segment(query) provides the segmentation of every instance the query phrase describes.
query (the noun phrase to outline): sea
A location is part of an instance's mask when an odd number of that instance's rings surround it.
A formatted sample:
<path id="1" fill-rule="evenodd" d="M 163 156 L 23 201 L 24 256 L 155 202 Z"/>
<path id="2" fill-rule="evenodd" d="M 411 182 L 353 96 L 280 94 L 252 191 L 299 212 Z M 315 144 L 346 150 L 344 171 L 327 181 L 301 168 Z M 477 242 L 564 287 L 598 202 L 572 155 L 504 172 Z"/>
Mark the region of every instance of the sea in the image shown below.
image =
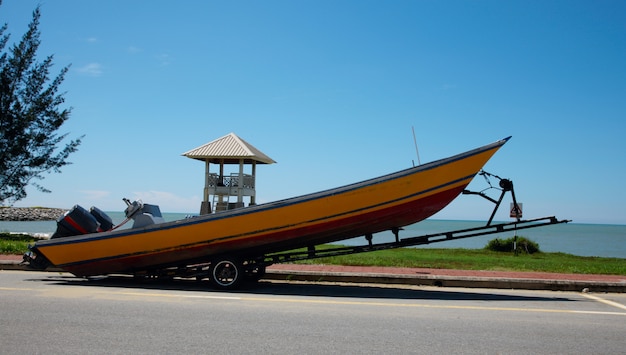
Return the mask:
<path id="1" fill-rule="evenodd" d="M 507 238 L 515 236 L 524 237 L 538 243 L 541 251 L 546 252 L 559 252 L 581 256 L 609 257 L 626 259 L 626 225 L 566 223 L 521 230 L 422 245 L 416 248 L 452 248 L 481 249 L 491 240 L 495 238 Z M 435 219 L 428 219 L 421 222 L 404 227 L 400 232 L 400 238 L 404 238 L 484 226 L 486 221 L 443 220 Z M 56 229 L 56 221 L 0 221 L 0 231 L 5 232 L 26 233 L 42 237 L 49 237 Z M 391 242 L 395 239 L 391 232 L 383 232 L 373 235 L 373 243 Z M 190 214 L 180 213 L 162 213 L 163 217 L 167 222 L 187 218 Z M 368 243 L 364 237 L 340 241 L 341 245 L 360 245 Z M 113 220 L 116 225 L 122 222 L 125 218 L 123 212 L 106 212 Z M 119 228 L 129 228 L 133 225 L 131 221 Z"/>

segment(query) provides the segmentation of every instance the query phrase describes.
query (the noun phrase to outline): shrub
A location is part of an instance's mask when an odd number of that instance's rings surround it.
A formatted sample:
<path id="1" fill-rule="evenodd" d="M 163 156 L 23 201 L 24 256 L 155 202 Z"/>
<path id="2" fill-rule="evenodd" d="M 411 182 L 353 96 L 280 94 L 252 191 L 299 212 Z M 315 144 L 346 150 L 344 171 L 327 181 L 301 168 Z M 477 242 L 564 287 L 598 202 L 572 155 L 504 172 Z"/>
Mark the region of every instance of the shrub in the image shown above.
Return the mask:
<path id="1" fill-rule="evenodd" d="M 497 238 L 490 241 L 488 243 L 485 247 L 485 249 L 498 252 L 514 252 L 514 246 L 515 237 L 505 239 L 501 239 Z M 517 249 L 515 252 L 519 253 L 523 253 L 532 254 L 540 251 L 539 246 L 536 242 L 530 240 L 524 237 L 517 237 Z"/>

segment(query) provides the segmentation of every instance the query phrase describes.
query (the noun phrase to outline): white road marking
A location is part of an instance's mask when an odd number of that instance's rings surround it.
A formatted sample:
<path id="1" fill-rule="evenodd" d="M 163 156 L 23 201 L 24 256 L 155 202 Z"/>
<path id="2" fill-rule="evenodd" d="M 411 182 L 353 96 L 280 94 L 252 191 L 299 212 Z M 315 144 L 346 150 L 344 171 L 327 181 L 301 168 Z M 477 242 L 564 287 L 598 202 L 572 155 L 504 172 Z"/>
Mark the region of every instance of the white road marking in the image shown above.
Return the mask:
<path id="1" fill-rule="evenodd" d="M 620 303 L 609 300 L 604 299 L 600 297 L 594 295 L 588 294 L 583 293 L 582 295 L 587 298 L 606 304 L 611 306 L 625 310 L 626 310 L 626 305 L 624 305 Z"/>
<path id="2" fill-rule="evenodd" d="M 176 294 L 154 293 L 130 292 L 116 292 L 116 294 L 147 297 L 156 297 L 179 298 L 185 298 L 208 299 L 212 299 L 233 300 L 241 300 L 241 297 L 227 296 L 198 295 L 180 295 Z"/>

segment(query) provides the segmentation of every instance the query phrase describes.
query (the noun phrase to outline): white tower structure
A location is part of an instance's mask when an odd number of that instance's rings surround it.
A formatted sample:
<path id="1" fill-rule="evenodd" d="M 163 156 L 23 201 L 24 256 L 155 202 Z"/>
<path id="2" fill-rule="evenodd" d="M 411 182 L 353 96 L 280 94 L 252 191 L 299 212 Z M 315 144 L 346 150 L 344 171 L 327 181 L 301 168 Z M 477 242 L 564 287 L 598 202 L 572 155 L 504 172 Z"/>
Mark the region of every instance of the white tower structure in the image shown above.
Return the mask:
<path id="1" fill-rule="evenodd" d="M 256 164 L 273 164 L 275 161 L 233 133 L 227 135 L 182 154 L 187 157 L 205 162 L 205 184 L 202 204 L 200 210 L 200 215 L 218 212 L 235 208 L 244 207 L 244 197 L 249 198 L 249 205 L 256 205 L 256 192 L 255 188 Z M 211 163 L 219 167 L 219 172 L 211 172 L 210 167 Z"/>

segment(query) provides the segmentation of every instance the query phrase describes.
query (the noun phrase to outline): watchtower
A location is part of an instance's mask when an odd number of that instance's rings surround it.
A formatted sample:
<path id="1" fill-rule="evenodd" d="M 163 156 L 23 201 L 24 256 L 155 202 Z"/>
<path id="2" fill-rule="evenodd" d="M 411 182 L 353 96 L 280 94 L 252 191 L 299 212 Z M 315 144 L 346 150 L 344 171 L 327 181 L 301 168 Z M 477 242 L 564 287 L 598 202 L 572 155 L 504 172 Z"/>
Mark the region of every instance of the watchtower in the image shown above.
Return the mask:
<path id="1" fill-rule="evenodd" d="M 255 181 L 257 164 L 272 164 L 276 162 L 266 155 L 233 133 L 227 135 L 182 154 L 187 157 L 205 162 L 205 184 L 203 198 L 200 210 L 201 215 L 218 212 L 235 208 L 244 207 L 244 197 L 249 198 L 249 205 L 256 205 L 256 198 Z M 219 172 L 210 172 L 210 164 L 219 165 Z M 248 168 L 248 174 L 244 171 Z"/>

